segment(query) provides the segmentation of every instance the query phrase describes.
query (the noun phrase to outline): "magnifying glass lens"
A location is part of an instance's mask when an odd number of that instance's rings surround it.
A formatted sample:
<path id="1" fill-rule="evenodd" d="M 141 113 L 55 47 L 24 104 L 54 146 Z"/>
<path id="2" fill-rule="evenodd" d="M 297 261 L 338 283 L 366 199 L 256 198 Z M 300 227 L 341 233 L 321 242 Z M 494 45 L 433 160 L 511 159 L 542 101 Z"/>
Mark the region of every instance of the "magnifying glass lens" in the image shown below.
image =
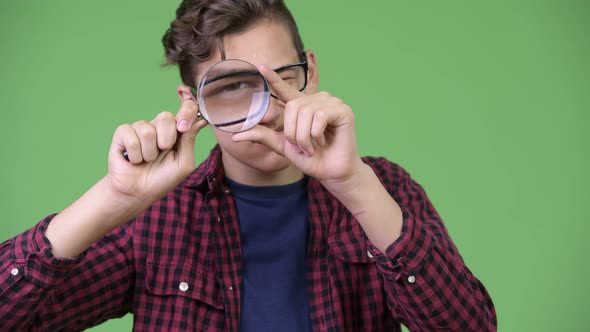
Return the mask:
<path id="1" fill-rule="evenodd" d="M 265 79 L 255 66 L 245 61 L 232 59 L 219 62 L 208 69 L 202 78 L 197 89 L 197 100 L 199 101 L 200 111 L 210 124 L 220 130 L 231 132 L 239 132 L 247 130 L 259 123 L 266 113 L 271 97 L 270 90 Z"/>

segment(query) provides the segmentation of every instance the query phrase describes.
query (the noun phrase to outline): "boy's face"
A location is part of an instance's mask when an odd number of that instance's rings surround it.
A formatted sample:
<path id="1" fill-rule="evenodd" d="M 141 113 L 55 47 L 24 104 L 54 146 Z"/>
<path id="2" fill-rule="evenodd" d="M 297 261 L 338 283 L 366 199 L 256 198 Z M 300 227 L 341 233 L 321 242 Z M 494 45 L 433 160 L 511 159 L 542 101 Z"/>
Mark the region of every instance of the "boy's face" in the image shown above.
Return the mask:
<path id="1" fill-rule="evenodd" d="M 252 142 L 233 142 L 231 133 L 224 132 L 213 128 L 213 132 L 223 152 L 223 160 L 227 175 L 237 181 L 264 184 L 281 182 L 286 183 L 299 179 L 302 175 L 287 159 L 277 154 L 264 145 Z M 288 29 L 284 25 L 266 20 L 262 20 L 243 32 L 228 35 L 224 37 L 224 43 L 226 59 L 242 59 L 257 66 L 262 65 L 274 69 L 285 65 L 299 63 L 300 59 L 294 46 Z M 283 119 L 284 103 L 275 98 L 271 98 L 269 110 L 259 124 L 280 132 L 283 130 Z M 304 92 L 308 94 L 316 93 L 319 79 L 314 53 L 307 51 L 307 58 L 309 65 L 308 84 Z M 197 83 L 208 68 L 222 60 L 219 50 L 216 50 L 210 59 L 200 64 L 196 79 Z M 193 95 L 180 92 L 182 98 L 189 98 Z M 260 178 L 261 182 L 256 178 Z"/>

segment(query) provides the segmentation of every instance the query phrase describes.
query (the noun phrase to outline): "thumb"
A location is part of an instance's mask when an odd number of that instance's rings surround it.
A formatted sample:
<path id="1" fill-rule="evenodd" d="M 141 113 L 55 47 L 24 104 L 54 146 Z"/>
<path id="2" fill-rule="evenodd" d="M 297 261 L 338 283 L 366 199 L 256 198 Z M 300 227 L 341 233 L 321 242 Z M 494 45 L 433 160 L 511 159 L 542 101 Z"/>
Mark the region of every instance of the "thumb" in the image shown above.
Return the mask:
<path id="1" fill-rule="evenodd" d="M 249 141 L 260 143 L 268 147 L 278 154 L 284 156 L 285 154 L 284 144 L 285 140 L 284 134 L 282 132 L 278 132 L 265 126 L 257 125 L 256 126 L 246 131 L 233 134 L 232 139 L 234 142 Z"/>
<path id="2" fill-rule="evenodd" d="M 185 164 L 194 164 L 194 151 L 195 141 L 196 137 L 202 128 L 203 128 L 207 125 L 207 121 L 203 119 L 198 119 L 200 120 L 194 122 L 190 128 L 184 133 L 179 133 L 179 137 L 177 141 L 177 149 L 180 163 L 184 165 Z"/>

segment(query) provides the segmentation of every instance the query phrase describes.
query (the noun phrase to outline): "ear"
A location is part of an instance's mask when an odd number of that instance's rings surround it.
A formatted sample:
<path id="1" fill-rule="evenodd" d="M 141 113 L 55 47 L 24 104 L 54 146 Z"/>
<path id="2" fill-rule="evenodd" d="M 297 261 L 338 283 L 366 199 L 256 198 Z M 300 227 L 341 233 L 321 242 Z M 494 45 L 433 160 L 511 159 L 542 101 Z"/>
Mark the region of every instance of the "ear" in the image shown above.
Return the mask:
<path id="1" fill-rule="evenodd" d="M 316 57 L 314 52 L 310 50 L 307 50 L 306 53 L 308 65 L 308 84 L 306 90 L 312 94 L 318 92 L 319 78 L 319 74 Z"/>
<path id="2" fill-rule="evenodd" d="M 190 99 L 196 102 L 196 99 L 192 92 L 190 87 L 183 85 L 179 85 L 177 88 L 177 92 L 181 104 L 185 101 Z"/>

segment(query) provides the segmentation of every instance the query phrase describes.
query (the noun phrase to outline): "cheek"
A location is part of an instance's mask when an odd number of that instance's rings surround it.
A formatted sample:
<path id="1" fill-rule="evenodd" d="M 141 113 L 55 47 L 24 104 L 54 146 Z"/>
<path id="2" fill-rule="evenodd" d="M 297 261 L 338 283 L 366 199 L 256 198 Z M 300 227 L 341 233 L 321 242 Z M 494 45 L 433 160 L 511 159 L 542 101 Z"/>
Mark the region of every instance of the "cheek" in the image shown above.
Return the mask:
<path id="1" fill-rule="evenodd" d="M 262 122 L 276 121 L 276 119 L 280 119 L 285 109 L 285 103 L 274 98 L 273 97 L 273 101 L 270 104 L 266 114 Z"/>
<path id="2" fill-rule="evenodd" d="M 318 87 L 316 83 L 311 81 L 309 81 L 304 91 L 307 95 L 312 95 L 318 92 Z"/>
<path id="3" fill-rule="evenodd" d="M 251 149 L 252 143 L 247 141 L 241 142 L 234 142 L 232 139 L 232 133 L 225 132 L 212 128 L 215 137 L 219 145 L 223 151 L 225 151 L 238 159 L 242 159 L 244 155 L 246 157 Z"/>

